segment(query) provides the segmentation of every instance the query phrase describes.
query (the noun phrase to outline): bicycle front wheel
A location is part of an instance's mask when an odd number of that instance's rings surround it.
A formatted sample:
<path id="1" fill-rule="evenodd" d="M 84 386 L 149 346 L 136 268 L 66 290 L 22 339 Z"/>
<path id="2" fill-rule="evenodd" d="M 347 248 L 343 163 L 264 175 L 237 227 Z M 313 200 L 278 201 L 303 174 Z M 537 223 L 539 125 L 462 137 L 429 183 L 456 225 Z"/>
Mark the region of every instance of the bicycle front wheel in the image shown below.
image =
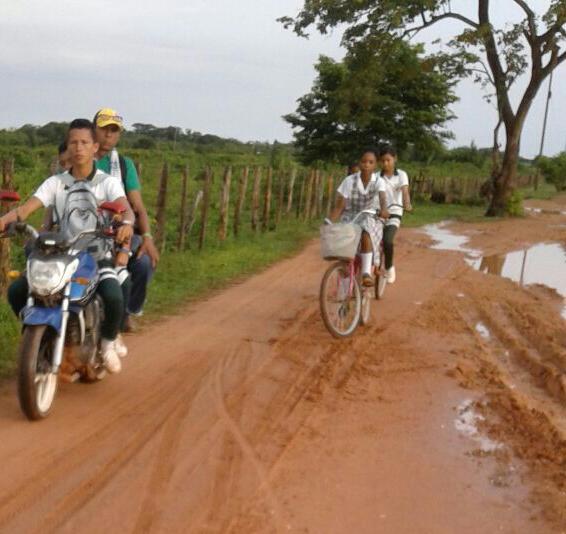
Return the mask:
<path id="1" fill-rule="evenodd" d="M 336 262 L 329 267 L 325 273 L 321 283 L 319 299 L 322 318 L 326 327 L 333 336 L 339 338 L 347 337 L 353 334 L 359 323 L 361 312 L 361 292 L 359 284 L 355 277 L 350 275 L 350 269 L 348 264 L 344 262 Z"/>

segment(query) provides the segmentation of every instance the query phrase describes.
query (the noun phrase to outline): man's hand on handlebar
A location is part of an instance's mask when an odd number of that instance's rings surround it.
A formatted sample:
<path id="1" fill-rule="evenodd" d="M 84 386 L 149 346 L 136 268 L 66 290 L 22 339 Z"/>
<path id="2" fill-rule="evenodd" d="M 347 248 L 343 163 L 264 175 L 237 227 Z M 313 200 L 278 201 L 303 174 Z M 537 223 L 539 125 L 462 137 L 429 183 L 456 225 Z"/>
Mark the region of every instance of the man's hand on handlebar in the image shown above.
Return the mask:
<path id="1" fill-rule="evenodd" d="M 390 215 L 390 214 L 387 208 L 382 208 L 380 211 L 379 216 L 380 218 L 385 219 L 389 219 Z"/>
<path id="2" fill-rule="evenodd" d="M 413 207 L 411 203 L 409 203 L 404 206 L 404 210 L 408 212 L 412 212 L 413 211 Z"/>

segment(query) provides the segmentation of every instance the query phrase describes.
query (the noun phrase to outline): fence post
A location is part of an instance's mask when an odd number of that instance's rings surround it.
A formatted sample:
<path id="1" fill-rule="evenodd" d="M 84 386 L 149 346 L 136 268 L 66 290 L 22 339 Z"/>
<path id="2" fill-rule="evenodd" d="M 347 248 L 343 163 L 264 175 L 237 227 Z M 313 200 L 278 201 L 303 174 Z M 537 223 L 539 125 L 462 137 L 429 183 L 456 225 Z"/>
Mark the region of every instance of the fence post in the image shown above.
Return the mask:
<path id="1" fill-rule="evenodd" d="M 270 211 L 271 205 L 272 187 L 272 183 L 273 171 L 271 165 L 268 168 L 266 184 L 264 194 L 264 201 L 262 223 L 262 231 L 264 232 L 269 229 Z"/>
<path id="2" fill-rule="evenodd" d="M 208 217 L 208 211 L 210 199 L 210 191 L 212 179 L 212 172 L 210 168 L 211 167 L 207 167 L 205 173 L 205 182 L 204 187 L 202 208 L 201 215 L 201 224 L 199 240 L 199 250 L 202 250 L 205 241 Z"/>
<path id="3" fill-rule="evenodd" d="M 323 214 L 324 198 L 326 182 L 326 176 L 320 171 L 319 178 L 319 194 L 317 200 L 318 204 L 317 209 L 317 217 L 319 218 Z"/>
<path id="4" fill-rule="evenodd" d="M 168 175 L 168 166 L 167 162 L 164 162 L 160 178 L 159 187 L 156 210 L 156 245 L 159 251 L 163 251 L 166 240 L 166 209 L 167 197 Z"/>
<path id="5" fill-rule="evenodd" d="M 304 217 L 307 221 L 311 219 L 312 200 L 313 192 L 313 184 L 315 177 L 315 171 L 311 170 L 309 174 L 308 180 L 306 188 L 305 209 L 305 215 Z"/>
<path id="6" fill-rule="evenodd" d="M 258 227 L 258 220 L 260 201 L 261 167 L 255 167 L 254 172 L 254 179 L 252 197 L 251 227 L 253 231 L 257 231 Z"/>
<path id="7" fill-rule="evenodd" d="M 9 283 L 10 259 L 11 261 L 10 246 L 10 239 L 0 239 L 0 295 L 5 297 Z M 14 190 L 13 175 L 14 177 L 14 159 L 2 160 L 2 178 L 1 189 L 6 190 Z M 0 215 L 4 215 L 10 208 L 8 203 L 3 203 L 0 206 Z"/>
<path id="8" fill-rule="evenodd" d="M 244 205 L 246 191 L 249 173 L 249 168 L 247 165 L 244 169 L 239 181 L 238 194 L 237 200 L 235 208 L 234 219 L 234 225 L 233 227 L 234 235 L 237 236 L 239 231 L 241 213 Z"/>
<path id="9" fill-rule="evenodd" d="M 199 205 L 203 198 L 203 190 L 199 190 L 196 194 L 192 204 L 189 211 L 187 224 L 187 228 L 186 235 L 190 237 L 191 231 L 193 227 L 196 220 L 196 216 Z M 188 249 L 190 247 L 190 238 L 187 242 Z"/>
<path id="10" fill-rule="evenodd" d="M 283 211 L 284 198 L 285 188 L 284 190 L 285 182 L 285 174 L 280 173 L 278 180 L 278 197 L 277 201 L 276 220 L 276 226 L 278 226 L 281 220 Z"/>
<path id="11" fill-rule="evenodd" d="M 288 194 L 287 199 L 286 214 L 289 214 L 291 212 L 292 208 L 294 189 L 294 187 L 296 179 L 297 171 L 296 167 L 292 167 L 291 174 L 289 184 Z"/>
<path id="12" fill-rule="evenodd" d="M 333 175 L 329 175 L 327 185 L 328 183 L 327 192 L 326 213 L 326 217 L 329 217 L 333 208 L 334 188 L 334 179 Z"/>
<path id="13" fill-rule="evenodd" d="M 222 191 L 221 195 L 220 216 L 220 223 L 218 233 L 219 240 L 224 241 L 227 235 L 229 203 L 232 172 L 231 166 L 226 166 L 224 173 Z"/>
<path id="14" fill-rule="evenodd" d="M 142 163 L 140 162 L 135 162 L 135 166 L 139 181 L 140 181 L 141 184 L 142 178 Z"/>
<path id="15" fill-rule="evenodd" d="M 180 208 L 179 233 L 177 247 L 179 251 L 183 250 L 185 246 L 186 235 L 188 219 L 188 186 L 189 170 L 187 165 L 184 165 L 182 172 L 182 181 L 181 204 Z"/>
<path id="16" fill-rule="evenodd" d="M 296 218 L 298 219 L 301 215 L 303 212 L 304 198 L 305 194 L 306 180 L 306 176 L 303 176 L 301 181 L 301 185 L 300 190 L 299 199 L 297 203 L 296 212 Z"/>

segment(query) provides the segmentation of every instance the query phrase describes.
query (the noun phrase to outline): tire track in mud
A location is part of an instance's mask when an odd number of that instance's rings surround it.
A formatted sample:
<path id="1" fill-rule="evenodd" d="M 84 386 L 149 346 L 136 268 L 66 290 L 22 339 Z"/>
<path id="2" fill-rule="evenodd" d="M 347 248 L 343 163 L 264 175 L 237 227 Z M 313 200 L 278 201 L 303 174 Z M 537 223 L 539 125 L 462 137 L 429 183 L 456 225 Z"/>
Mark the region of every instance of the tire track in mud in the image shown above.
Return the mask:
<path id="1" fill-rule="evenodd" d="M 466 284 L 462 286 L 467 298 L 453 299 L 453 308 L 475 341 L 477 350 L 457 366 L 455 375 L 466 387 L 471 377 L 475 388 L 480 387 L 487 397 L 476 406 L 487 416 L 481 426 L 489 437 L 508 444 L 519 458 L 527 463 L 535 483 L 531 496 L 534 502 L 541 506 L 547 519 L 566 527 L 566 414 L 564 410 L 564 373 L 560 363 L 565 362 L 564 351 L 557 350 L 556 337 L 564 334 L 560 327 L 534 316 L 528 311 L 535 298 L 527 290 L 511 293 L 508 300 L 496 300 L 484 289 Z M 505 280 L 495 280 L 495 284 L 506 284 Z"/>

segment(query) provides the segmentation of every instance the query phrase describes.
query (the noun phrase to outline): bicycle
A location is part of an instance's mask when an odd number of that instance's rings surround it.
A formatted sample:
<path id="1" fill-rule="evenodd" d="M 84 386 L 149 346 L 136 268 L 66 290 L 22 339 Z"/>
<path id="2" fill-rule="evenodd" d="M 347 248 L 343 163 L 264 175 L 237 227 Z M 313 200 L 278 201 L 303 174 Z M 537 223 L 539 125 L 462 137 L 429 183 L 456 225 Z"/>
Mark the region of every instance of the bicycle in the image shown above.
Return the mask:
<path id="1" fill-rule="evenodd" d="M 346 242 L 338 254 L 322 254 L 328 259 L 334 258 L 338 260 L 331 264 L 323 276 L 320 287 L 319 300 L 323 322 L 328 330 L 334 337 L 341 338 L 350 336 L 360 324 L 367 325 L 370 320 L 371 312 L 372 288 L 363 286 L 361 282 L 361 261 L 358 250 L 361 233 L 361 228 L 354 223 L 364 214 L 376 215 L 375 210 L 365 210 L 357 214 L 351 222 L 340 225 L 332 225 L 325 227 L 327 233 L 333 231 L 332 227 L 345 235 L 341 236 Z"/>

